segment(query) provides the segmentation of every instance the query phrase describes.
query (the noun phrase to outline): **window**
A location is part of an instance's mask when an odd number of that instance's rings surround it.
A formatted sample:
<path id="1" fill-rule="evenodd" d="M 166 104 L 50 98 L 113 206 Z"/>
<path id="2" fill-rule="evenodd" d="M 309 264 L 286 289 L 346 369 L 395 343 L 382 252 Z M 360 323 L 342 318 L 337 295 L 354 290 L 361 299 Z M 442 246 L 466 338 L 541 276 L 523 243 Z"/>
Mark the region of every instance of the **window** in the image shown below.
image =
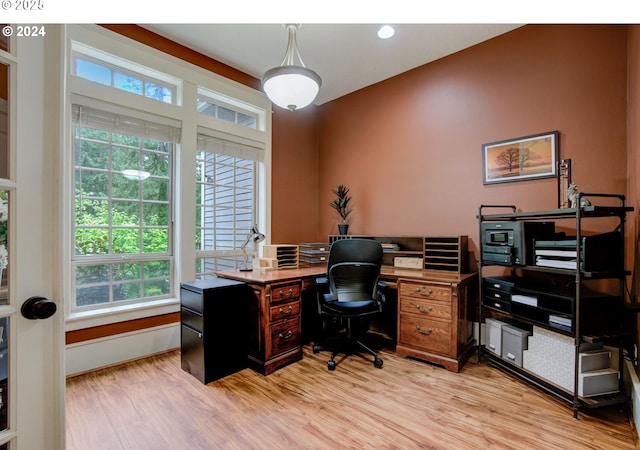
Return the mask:
<path id="1" fill-rule="evenodd" d="M 168 297 L 172 294 L 171 279 L 173 258 L 171 241 L 172 179 L 172 163 L 174 144 L 179 138 L 179 130 L 174 127 L 118 115 L 74 104 L 75 183 L 75 210 L 73 267 L 75 271 L 75 308 L 111 306 L 115 303 Z"/>
<path id="2" fill-rule="evenodd" d="M 229 104 L 221 100 L 216 100 L 199 92 L 197 100 L 197 111 L 201 114 L 205 115 L 243 126 L 254 129 L 258 129 L 258 114 L 240 107 Z"/>
<path id="3" fill-rule="evenodd" d="M 94 82 L 163 102 L 172 104 L 176 102 L 176 87 L 170 85 L 135 72 L 112 66 L 107 63 L 79 53 L 74 53 L 74 74 L 79 77 Z"/>
<path id="4" fill-rule="evenodd" d="M 69 152 L 64 155 L 64 208 L 61 221 L 67 233 L 62 268 L 64 297 L 68 299 L 65 312 L 68 329 L 78 329 L 179 311 L 179 280 L 191 280 L 213 276 L 215 271 L 234 267 L 243 261 L 241 246 L 251 226 L 265 224 L 269 205 L 267 184 L 271 165 L 265 163 L 270 149 L 271 131 L 270 103 L 262 93 L 97 26 L 68 24 L 64 29 L 66 34 L 67 94 Z M 248 246 L 250 254 L 257 250 Z"/>
<path id="5" fill-rule="evenodd" d="M 257 170 L 258 162 L 262 161 L 264 152 L 258 148 L 207 136 L 200 134 L 198 138 L 198 150 L 196 158 L 196 277 L 201 278 L 211 277 L 217 271 L 236 268 L 243 260 L 240 248 L 250 230 L 257 222 L 256 200 Z M 255 252 L 255 248 L 246 248 L 251 252 Z"/>

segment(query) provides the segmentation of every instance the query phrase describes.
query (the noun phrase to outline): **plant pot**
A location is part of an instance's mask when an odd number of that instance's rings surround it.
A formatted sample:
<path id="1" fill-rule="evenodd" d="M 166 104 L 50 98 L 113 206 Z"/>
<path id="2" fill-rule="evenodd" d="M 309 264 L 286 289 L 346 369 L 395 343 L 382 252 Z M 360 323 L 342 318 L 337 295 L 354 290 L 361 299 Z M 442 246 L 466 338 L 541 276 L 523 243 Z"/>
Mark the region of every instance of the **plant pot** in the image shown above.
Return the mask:
<path id="1" fill-rule="evenodd" d="M 338 228 L 340 236 L 341 235 L 347 235 L 348 231 L 349 224 L 343 223 L 339 224 L 338 223 Z"/>

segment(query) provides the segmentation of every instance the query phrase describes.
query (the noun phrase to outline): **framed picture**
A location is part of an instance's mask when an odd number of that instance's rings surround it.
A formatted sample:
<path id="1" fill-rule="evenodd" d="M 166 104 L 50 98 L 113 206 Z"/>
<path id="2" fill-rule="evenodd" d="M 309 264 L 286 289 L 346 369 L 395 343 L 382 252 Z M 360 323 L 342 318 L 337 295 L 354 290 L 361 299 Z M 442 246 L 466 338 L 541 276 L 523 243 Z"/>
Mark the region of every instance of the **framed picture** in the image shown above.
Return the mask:
<path id="1" fill-rule="evenodd" d="M 482 145 L 483 171 L 483 184 L 490 184 L 553 177 L 557 177 L 558 143 L 558 131 L 550 132 L 494 142 Z"/>

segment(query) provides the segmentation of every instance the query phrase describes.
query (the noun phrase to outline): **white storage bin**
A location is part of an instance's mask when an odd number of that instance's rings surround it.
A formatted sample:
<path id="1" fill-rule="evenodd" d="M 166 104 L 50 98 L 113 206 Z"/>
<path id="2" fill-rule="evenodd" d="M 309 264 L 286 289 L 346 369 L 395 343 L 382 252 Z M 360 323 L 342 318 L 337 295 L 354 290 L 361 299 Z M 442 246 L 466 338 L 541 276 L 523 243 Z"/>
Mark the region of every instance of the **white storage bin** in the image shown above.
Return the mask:
<path id="1" fill-rule="evenodd" d="M 611 352 L 603 350 L 597 350 L 595 351 L 579 352 L 579 372 L 583 373 L 596 370 L 611 368 Z"/>
<path id="2" fill-rule="evenodd" d="M 501 319 L 491 318 L 485 318 L 485 349 L 499 356 L 502 356 L 501 352 L 502 346 L 502 327 L 507 324 L 512 324 L 516 322 L 514 319 L 506 317 Z"/>
<path id="3" fill-rule="evenodd" d="M 486 350 L 490 351 L 495 354 L 499 356 L 501 355 L 502 329 L 502 325 L 505 323 L 496 319 L 486 318 L 485 321 L 485 325 L 486 341 L 485 346 Z"/>
<path id="4" fill-rule="evenodd" d="M 579 379 L 578 394 L 583 397 L 588 397 L 619 392 L 619 371 L 608 368 L 606 369 L 595 370 L 579 374 Z"/>
<path id="5" fill-rule="evenodd" d="M 518 366 L 522 367 L 523 354 L 523 350 L 526 350 L 528 345 L 528 337 L 533 333 L 529 330 L 523 329 L 512 325 L 504 324 L 502 327 L 502 335 L 501 354 L 502 358 L 507 360 Z"/>

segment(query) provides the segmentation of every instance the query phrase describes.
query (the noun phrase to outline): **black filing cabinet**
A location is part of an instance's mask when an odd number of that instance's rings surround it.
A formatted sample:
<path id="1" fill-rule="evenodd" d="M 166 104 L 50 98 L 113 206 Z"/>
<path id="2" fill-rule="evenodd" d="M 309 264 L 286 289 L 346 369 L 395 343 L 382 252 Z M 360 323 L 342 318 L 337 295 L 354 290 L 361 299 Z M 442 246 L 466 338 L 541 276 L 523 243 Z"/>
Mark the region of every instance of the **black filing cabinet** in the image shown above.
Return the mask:
<path id="1" fill-rule="evenodd" d="M 248 285 L 243 282 L 219 278 L 210 280 L 199 280 L 181 283 L 181 367 L 205 384 L 243 369 L 247 367 L 249 306 L 252 292 Z"/>

